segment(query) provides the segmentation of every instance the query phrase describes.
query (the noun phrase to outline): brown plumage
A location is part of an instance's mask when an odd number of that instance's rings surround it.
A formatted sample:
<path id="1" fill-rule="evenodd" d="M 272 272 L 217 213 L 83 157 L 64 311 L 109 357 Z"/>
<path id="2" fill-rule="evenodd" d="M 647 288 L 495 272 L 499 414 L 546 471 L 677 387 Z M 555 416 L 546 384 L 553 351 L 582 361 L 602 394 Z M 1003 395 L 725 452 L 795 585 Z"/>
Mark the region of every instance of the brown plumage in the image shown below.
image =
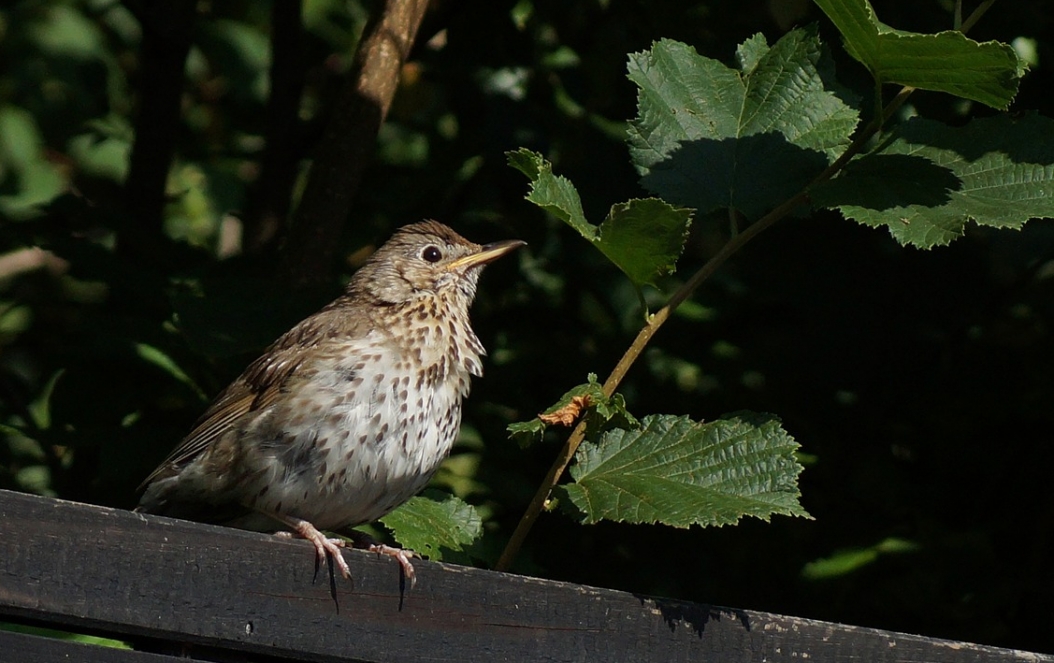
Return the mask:
<path id="1" fill-rule="evenodd" d="M 329 553 L 346 577 L 350 572 L 338 549 L 343 543 L 320 534 L 319 529 L 338 531 L 378 519 L 423 489 L 450 450 L 460 425 L 461 399 L 468 394 L 470 377 L 481 375 L 484 349 L 470 327 L 468 313 L 482 267 L 523 244 L 516 240 L 482 246 L 469 242 L 442 223 L 427 221 L 402 227 L 355 273 L 342 296 L 283 335 L 218 396 L 189 434 L 140 487 L 146 488 L 137 510 L 261 531 L 280 530 L 312 541 L 320 561 Z M 403 551 L 374 545 L 372 549 L 396 556 L 411 579 L 414 571 Z"/>

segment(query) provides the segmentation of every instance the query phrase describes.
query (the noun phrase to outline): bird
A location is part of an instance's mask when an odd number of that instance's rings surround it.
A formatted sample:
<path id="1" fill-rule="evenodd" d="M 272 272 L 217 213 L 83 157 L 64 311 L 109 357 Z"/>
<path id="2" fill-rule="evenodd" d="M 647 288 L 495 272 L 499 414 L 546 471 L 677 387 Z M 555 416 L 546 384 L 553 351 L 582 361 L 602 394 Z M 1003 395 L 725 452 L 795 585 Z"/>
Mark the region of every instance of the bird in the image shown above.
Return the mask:
<path id="1" fill-rule="evenodd" d="M 315 548 L 316 566 L 329 557 L 347 579 L 351 570 L 340 551 L 346 541 L 322 533 L 348 531 L 353 527 L 378 520 L 421 491 L 450 452 L 459 431 L 463 399 L 469 394 L 471 377 L 481 377 L 485 349 L 470 325 L 469 311 L 484 266 L 526 244 L 516 239 L 479 246 L 438 221 L 427 220 L 401 227 L 354 273 L 341 296 L 282 335 L 217 396 L 189 433 L 139 487 L 143 493 L 136 511 L 217 524 L 309 540 Z M 415 579 L 410 551 L 369 541 L 365 548 L 394 557 L 412 583 Z"/>

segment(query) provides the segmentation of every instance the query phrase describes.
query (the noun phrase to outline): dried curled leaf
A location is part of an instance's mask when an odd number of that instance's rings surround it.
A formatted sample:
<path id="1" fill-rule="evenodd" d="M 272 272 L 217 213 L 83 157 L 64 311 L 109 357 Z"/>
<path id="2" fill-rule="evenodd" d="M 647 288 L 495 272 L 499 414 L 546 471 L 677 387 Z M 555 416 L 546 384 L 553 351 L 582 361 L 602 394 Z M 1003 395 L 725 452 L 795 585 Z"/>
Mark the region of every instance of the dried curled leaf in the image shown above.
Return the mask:
<path id="1" fill-rule="evenodd" d="M 513 423 L 508 426 L 510 437 L 524 447 L 540 440 L 548 424 L 570 426 L 578 417 L 586 417 L 592 435 L 613 428 L 635 428 L 639 425 L 636 419 L 626 410 L 624 398 L 619 394 L 615 394 L 610 397 L 606 396 L 595 374 L 589 374 L 587 383 L 576 386 L 564 394 L 560 400 L 537 417 L 528 421 Z"/>
<path id="2" fill-rule="evenodd" d="M 588 394 L 573 396 L 569 403 L 552 412 L 539 414 L 537 418 L 547 425 L 554 425 L 571 426 L 580 415 L 582 411 L 592 405 L 592 400 Z"/>

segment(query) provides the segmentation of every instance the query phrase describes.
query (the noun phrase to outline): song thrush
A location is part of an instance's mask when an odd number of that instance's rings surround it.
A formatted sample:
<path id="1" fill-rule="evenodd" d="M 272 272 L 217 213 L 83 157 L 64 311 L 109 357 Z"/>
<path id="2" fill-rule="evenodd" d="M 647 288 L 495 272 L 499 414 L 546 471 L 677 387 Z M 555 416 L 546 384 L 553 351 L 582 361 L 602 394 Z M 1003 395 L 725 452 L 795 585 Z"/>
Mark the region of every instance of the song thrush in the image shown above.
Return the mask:
<path id="1" fill-rule="evenodd" d="M 350 570 L 339 550 L 344 541 L 327 538 L 320 530 L 339 531 L 380 518 L 419 492 L 428 482 L 452 447 L 459 430 L 462 400 L 469 392 L 471 376 L 481 376 L 483 347 L 470 326 L 468 312 L 482 267 L 524 244 L 516 239 L 482 246 L 466 240 L 442 223 L 425 221 L 400 228 L 352 277 L 343 295 L 284 334 L 223 391 L 169 457 L 139 486 L 146 489 L 136 510 L 260 531 L 281 531 L 313 542 L 319 562 L 329 554 L 346 578 Z M 394 556 L 412 581 L 414 570 L 403 550 L 373 544 L 370 549 Z"/>

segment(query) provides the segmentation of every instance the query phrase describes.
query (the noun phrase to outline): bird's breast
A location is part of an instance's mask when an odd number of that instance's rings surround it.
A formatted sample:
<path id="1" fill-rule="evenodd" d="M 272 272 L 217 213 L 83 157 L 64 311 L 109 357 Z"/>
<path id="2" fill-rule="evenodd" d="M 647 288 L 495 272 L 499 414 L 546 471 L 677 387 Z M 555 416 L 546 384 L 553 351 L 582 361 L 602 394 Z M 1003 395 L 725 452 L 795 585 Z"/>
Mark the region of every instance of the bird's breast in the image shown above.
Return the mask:
<path id="1" fill-rule="evenodd" d="M 324 529 L 337 529 L 378 519 L 421 490 L 450 451 L 460 428 L 462 397 L 468 393 L 470 376 L 479 372 L 480 357 L 470 348 L 467 352 L 453 346 L 450 336 L 434 331 L 419 337 L 424 344 L 392 344 L 387 334 L 372 334 L 369 342 L 329 348 L 324 355 L 304 366 L 297 379 L 290 382 L 288 393 L 245 432 L 251 443 L 244 446 L 254 467 L 253 506 L 305 519 Z"/>

